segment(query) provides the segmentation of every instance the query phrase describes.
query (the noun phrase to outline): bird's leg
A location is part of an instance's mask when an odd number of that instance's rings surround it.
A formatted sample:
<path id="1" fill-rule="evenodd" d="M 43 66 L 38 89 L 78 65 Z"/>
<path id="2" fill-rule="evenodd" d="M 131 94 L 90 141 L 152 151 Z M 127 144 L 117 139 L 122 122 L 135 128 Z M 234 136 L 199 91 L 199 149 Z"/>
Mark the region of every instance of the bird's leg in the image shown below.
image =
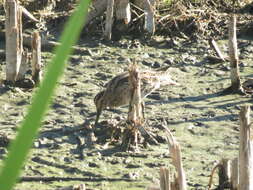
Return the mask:
<path id="1" fill-rule="evenodd" d="M 95 121 L 95 127 L 98 123 L 98 121 L 102 111 L 102 109 L 98 108 L 100 109 L 97 108 L 96 120 Z"/>

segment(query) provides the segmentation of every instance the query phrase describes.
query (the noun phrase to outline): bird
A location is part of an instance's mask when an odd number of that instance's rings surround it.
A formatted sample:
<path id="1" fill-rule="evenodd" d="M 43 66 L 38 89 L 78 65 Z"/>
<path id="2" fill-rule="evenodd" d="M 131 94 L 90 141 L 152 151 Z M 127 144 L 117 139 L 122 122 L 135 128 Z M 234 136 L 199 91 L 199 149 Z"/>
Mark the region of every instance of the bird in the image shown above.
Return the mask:
<path id="1" fill-rule="evenodd" d="M 129 105 L 131 98 L 132 93 L 130 88 L 129 79 L 129 72 L 124 72 L 119 74 L 114 77 L 105 85 L 105 89 L 97 93 L 94 98 L 94 103 L 96 107 L 96 116 L 95 125 L 97 125 L 100 116 L 103 110 L 107 108 L 114 108 L 126 105 Z M 141 98 L 143 99 L 156 90 L 161 86 L 172 85 L 180 85 L 171 78 L 168 71 L 168 66 L 165 71 L 160 71 L 165 69 L 164 68 L 156 71 L 149 70 L 141 71 L 139 73 L 141 85 Z"/>

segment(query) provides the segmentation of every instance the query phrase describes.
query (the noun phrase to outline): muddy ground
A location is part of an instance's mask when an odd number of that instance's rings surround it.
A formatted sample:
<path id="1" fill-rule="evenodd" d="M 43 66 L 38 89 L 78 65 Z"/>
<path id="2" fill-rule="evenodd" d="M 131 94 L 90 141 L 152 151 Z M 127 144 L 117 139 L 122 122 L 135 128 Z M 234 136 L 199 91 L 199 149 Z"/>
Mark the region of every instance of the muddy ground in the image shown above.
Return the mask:
<path id="1" fill-rule="evenodd" d="M 168 146 L 165 141 L 165 133 L 163 127 L 168 127 L 181 145 L 184 165 L 189 189 L 206 189 L 211 171 L 221 158 L 232 158 L 238 156 L 239 140 L 239 120 L 238 115 L 241 105 L 252 104 L 252 96 L 226 95 L 220 93 L 230 85 L 229 73 L 229 63 L 214 63 L 206 58 L 214 53 L 206 39 L 191 39 L 174 37 L 154 36 L 151 40 L 145 41 L 127 36 L 116 42 L 104 42 L 99 35 L 87 37 L 83 36 L 78 45 L 86 50 L 80 53 L 72 55 L 58 87 L 53 103 L 41 127 L 39 135 L 35 142 L 26 164 L 22 173 L 22 177 L 51 177 L 47 181 L 24 178 L 17 184 L 15 189 L 41 189 L 58 189 L 79 184 L 85 184 L 88 189 L 144 189 L 150 185 L 159 183 L 159 170 L 161 166 L 171 168 Z M 128 58 L 136 58 L 141 69 L 155 69 L 165 66 L 170 66 L 171 77 L 182 85 L 164 87 L 149 96 L 145 99 L 148 128 L 154 132 L 160 140 L 158 145 L 152 145 L 146 148 L 140 147 L 140 152 L 125 152 L 120 149 L 121 138 L 113 140 L 110 133 L 102 129 L 94 129 L 97 140 L 93 146 L 87 146 L 87 128 L 88 123 L 93 126 L 95 115 L 94 95 L 103 89 L 104 84 L 117 74 L 128 69 Z M 20 123 L 25 116 L 35 90 L 7 87 L 2 85 L 0 89 L 0 134 L 9 138 L 14 138 Z M 240 73 L 243 81 L 247 78 L 252 77 L 253 42 L 251 38 L 240 38 L 238 42 L 240 53 Z M 101 124 L 114 123 L 125 120 L 127 115 L 127 106 L 114 111 L 104 111 L 100 120 Z M 228 52 L 227 38 L 217 42 L 226 56 Z M 2 161 L 8 152 L 5 142 L 1 140 L 0 155 Z M 47 65 L 53 53 L 44 51 L 42 55 L 43 64 Z M 1 59 L 0 78 L 4 80 L 5 61 Z M 0 48 L 5 47 L 2 42 Z M 31 74 L 29 69 L 27 77 Z"/>

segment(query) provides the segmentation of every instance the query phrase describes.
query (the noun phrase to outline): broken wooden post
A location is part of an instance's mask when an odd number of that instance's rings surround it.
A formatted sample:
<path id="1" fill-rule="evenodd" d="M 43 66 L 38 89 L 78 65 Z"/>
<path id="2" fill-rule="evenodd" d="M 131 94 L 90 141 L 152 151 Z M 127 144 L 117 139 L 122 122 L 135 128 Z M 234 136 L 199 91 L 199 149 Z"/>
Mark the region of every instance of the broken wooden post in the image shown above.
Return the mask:
<path id="1" fill-rule="evenodd" d="M 141 101 L 141 87 L 139 70 L 138 70 L 136 62 L 129 66 L 129 89 L 131 93 L 131 98 L 129 106 L 128 119 L 127 118 L 129 125 L 127 130 L 126 128 L 126 134 L 124 139 L 128 139 L 129 143 L 127 144 L 131 143 L 132 140 L 131 135 L 132 137 L 131 133 L 134 134 L 134 143 L 136 147 L 137 150 L 138 146 L 138 126 L 140 129 L 143 123 L 143 119 Z"/>
<path id="2" fill-rule="evenodd" d="M 179 144 L 173 136 L 169 129 L 165 128 L 165 129 L 167 132 L 167 137 L 169 144 L 169 151 L 171 155 L 172 161 L 172 163 L 176 169 L 177 173 L 177 176 L 174 183 L 170 183 L 175 187 L 171 187 L 171 189 L 184 190 L 188 189 L 187 188 L 186 177 L 183 167 L 181 152 L 181 149 Z"/>
<path id="3" fill-rule="evenodd" d="M 32 36 L 32 45 L 31 43 L 32 51 L 32 78 L 36 85 L 38 85 L 40 82 L 42 78 L 42 72 L 41 53 L 41 38 L 38 31 L 35 31 Z"/>
<path id="4" fill-rule="evenodd" d="M 132 92 L 130 104 L 129 106 L 128 121 L 132 121 L 134 123 L 140 122 L 141 124 L 143 121 L 142 109 L 141 102 L 142 104 L 141 93 L 141 86 L 139 70 L 138 71 L 137 64 L 135 63 L 131 65 L 129 69 L 129 78 L 130 92 Z"/>
<path id="5" fill-rule="evenodd" d="M 170 185 L 170 176 L 169 169 L 162 167 L 160 169 L 160 190 L 171 190 Z"/>
<path id="6" fill-rule="evenodd" d="M 238 162 L 238 158 L 236 158 L 232 160 L 231 168 L 231 172 L 230 187 L 231 190 L 238 190 L 239 180 L 239 171 Z"/>
<path id="7" fill-rule="evenodd" d="M 251 125 L 250 120 L 250 107 L 248 106 L 244 106 L 241 108 L 240 115 L 240 137 L 239 158 L 239 190 L 252 190 L 253 188 L 253 158 L 252 151 L 253 153 L 252 132 L 250 126 Z"/>
<path id="8" fill-rule="evenodd" d="M 20 80 L 24 78 L 24 74 L 19 74 L 22 60 L 23 49 L 22 28 L 22 8 L 21 8 L 16 0 L 6 0 L 5 3 L 6 17 L 5 22 L 5 26 L 6 34 L 5 32 L 6 40 L 6 80 L 12 83 L 13 85 L 18 80 Z"/>
<path id="9" fill-rule="evenodd" d="M 105 30 L 104 35 L 106 39 L 111 40 L 112 34 L 113 17 L 114 7 L 114 0 L 108 0 L 107 2 L 107 6 L 106 17 Z"/>
<path id="10" fill-rule="evenodd" d="M 115 8 L 116 15 L 116 19 L 120 21 L 123 21 L 123 24 L 128 25 L 131 20 L 131 12 L 129 0 L 115 0 L 116 10 Z"/>
<path id="11" fill-rule="evenodd" d="M 233 92 L 243 92 L 243 88 L 242 87 L 240 78 L 239 73 L 239 62 L 237 45 L 236 28 L 236 18 L 235 14 L 233 14 L 230 16 L 229 27 L 229 49 L 230 67 L 231 71 L 230 74 L 231 82 L 231 86 L 229 89 Z"/>

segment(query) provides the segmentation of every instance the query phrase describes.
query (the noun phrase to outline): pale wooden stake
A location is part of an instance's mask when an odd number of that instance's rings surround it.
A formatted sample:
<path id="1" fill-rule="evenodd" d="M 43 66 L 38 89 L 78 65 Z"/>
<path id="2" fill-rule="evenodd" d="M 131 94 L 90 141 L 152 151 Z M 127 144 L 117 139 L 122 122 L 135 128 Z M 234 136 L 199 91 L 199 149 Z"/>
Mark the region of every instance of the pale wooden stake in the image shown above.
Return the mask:
<path id="1" fill-rule="evenodd" d="M 15 0 L 6 0 L 5 4 L 6 16 L 5 22 L 6 38 L 6 80 L 12 82 L 13 84 L 18 80 L 24 78 L 24 75 L 19 75 L 19 72 L 21 64 L 23 51 L 22 29 L 22 11 L 17 1 Z"/>
<path id="2" fill-rule="evenodd" d="M 124 24 L 128 24 L 130 22 L 131 18 L 131 12 L 129 0 L 115 0 L 116 10 L 115 8 L 116 15 L 116 19 L 119 20 L 124 20 Z"/>
<path id="3" fill-rule="evenodd" d="M 112 32 L 113 19 L 114 5 L 114 0 L 108 0 L 107 3 L 106 19 L 105 30 L 104 35 L 106 39 L 111 40 Z"/>
<path id="4" fill-rule="evenodd" d="M 229 189 L 234 190 L 238 190 L 239 180 L 239 171 L 238 162 L 238 158 L 236 158 L 232 160 L 231 169 L 231 188 Z"/>
<path id="5" fill-rule="evenodd" d="M 240 78 L 239 75 L 239 62 L 237 45 L 236 28 L 236 18 L 235 14 L 233 14 L 230 16 L 229 27 L 229 48 L 230 66 L 231 70 L 230 74 L 231 82 L 231 90 L 235 92 L 242 91 L 243 93 L 243 91 Z"/>
<path id="6" fill-rule="evenodd" d="M 244 106 L 241 108 L 240 115 L 240 137 L 239 158 L 239 190 L 252 190 L 253 188 L 253 156 L 252 154 L 253 150 L 253 146 L 251 133 L 252 133 L 250 126 L 250 107 L 248 106 Z"/>
<path id="7" fill-rule="evenodd" d="M 41 38 L 39 34 L 39 32 L 35 31 L 32 36 L 32 45 L 31 43 L 32 49 L 32 78 L 35 83 L 35 84 L 39 84 L 42 78 L 42 72 L 41 53 Z"/>

